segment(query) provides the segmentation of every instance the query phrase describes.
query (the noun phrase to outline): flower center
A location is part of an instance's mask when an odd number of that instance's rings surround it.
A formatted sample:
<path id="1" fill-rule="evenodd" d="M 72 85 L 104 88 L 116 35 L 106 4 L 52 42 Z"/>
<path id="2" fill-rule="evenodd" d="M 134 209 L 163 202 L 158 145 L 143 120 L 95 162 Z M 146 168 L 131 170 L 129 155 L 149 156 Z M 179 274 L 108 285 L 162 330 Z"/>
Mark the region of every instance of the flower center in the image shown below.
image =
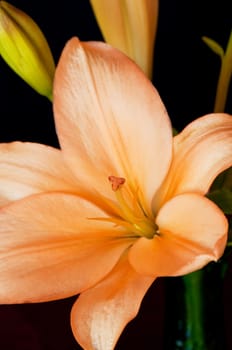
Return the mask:
<path id="1" fill-rule="evenodd" d="M 128 228 L 129 223 L 129 229 L 133 232 L 140 236 L 143 236 L 147 238 L 153 238 L 155 234 L 158 234 L 158 228 L 153 218 L 148 217 L 146 213 L 139 200 L 138 196 L 134 195 L 131 199 L 131 195 L 127 196 L 123 185 L 124 185 L 126 181 L 124 178 L 120 177 L 113 176 L 109 176 L 108 179 L 112 185 L 112 189 L 115 193 L 116 198 L 119 206 L 119 210 L 120 216 L 123 220 L 122 225 Z"/>

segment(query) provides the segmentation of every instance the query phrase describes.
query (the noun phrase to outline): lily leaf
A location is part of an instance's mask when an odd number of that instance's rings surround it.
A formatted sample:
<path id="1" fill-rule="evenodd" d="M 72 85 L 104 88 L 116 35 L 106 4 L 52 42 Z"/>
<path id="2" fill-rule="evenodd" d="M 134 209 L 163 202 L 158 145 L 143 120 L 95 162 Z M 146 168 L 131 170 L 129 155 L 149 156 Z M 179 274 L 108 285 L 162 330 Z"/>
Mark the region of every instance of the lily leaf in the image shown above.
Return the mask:
<path id="1" fill-rule="evenodd" d="M 202 39 L 205 44 L 215 53 L 221 57 L 221 59 L 222 59 L 224 55 L 224 51 L 222 47 L 215 41 L 212 39 L 205 36 L 203 36 Z"/>
<path id="2" fill-rule="evenodd" d="M 222 189 L 213 191 L 208 194 L 207 197 L 215 203 L 222 209 L 225 214 L 232 214 L 232 191 L 224 188 Z"/>

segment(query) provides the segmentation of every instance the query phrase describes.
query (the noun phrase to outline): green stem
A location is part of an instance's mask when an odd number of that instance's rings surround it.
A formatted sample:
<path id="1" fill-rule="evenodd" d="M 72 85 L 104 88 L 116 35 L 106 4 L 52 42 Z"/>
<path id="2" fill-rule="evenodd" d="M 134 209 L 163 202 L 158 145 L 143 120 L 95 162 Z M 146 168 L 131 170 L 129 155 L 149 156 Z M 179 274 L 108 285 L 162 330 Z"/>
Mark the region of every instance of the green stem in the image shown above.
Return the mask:
<path id="1" fill-rule="evenodd" d="M 204 334 L 204 329 L 203 304 L 202 300 L 203 296 L 202 284 L 203 274 L 203 270 L 199 270 L 183 277 L 185 292 L 186 315 L 187 331 L 186 337 L 185 350 L 206 350 L 207 348 L 205 339 Z"/>
<path id="2" fill-rule="evenodd" d="M 46 94 L 43 95 L 48 98 L 48 99 L 52 104 L 53 100 L 53 87 L 50 88 L 52 89 L 49 89 L 46 93 Z"/>
<path id="3" fill-rule="evenodd" d="M 224 112 L 225 108 L 228 92 L 230 82 L 232 73 L 232 30 L 230 36 L 230 37 L 228 42 L 226 51 L 223 57 L 222 58 L 221 68 L 219 76 L 217 88 L 215 101 L 214 110 L 215 113 L 220 112 Z"/>

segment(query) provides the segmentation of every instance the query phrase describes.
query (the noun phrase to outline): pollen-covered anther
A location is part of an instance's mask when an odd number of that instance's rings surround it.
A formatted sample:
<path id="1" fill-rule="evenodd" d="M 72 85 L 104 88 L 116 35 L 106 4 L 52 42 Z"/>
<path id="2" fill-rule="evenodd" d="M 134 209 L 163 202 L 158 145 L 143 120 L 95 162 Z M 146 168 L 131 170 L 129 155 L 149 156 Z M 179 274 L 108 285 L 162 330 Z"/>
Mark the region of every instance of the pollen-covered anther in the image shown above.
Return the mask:
<path id="1" fill-rule="evenodd" d="M 125 179 L 125 178 L 114 176 L 112 175 L 108 177 L 108 179 L 111 183 L 112 185 L 112 189 L 113 191 L 117 191 L 120 186 L 124 184 L 126 180 Z"/>

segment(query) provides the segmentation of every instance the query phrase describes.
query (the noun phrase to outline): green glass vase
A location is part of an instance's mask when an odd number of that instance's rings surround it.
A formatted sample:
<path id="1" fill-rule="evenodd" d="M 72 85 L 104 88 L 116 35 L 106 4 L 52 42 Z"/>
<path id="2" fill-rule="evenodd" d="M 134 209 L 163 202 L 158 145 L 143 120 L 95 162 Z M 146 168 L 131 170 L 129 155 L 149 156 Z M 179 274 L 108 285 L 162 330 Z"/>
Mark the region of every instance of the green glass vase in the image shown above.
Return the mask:
<path id="1" fill-rule="evenodd" d="M 225 338 L 223 292 L 223 283 L 226 267 L 226 262 L 212 263 L 203 269 L 182 277 L 168 278 L 167 283 L 166 325 L 165 326 L 165 350 L 226 350 Z"/>

